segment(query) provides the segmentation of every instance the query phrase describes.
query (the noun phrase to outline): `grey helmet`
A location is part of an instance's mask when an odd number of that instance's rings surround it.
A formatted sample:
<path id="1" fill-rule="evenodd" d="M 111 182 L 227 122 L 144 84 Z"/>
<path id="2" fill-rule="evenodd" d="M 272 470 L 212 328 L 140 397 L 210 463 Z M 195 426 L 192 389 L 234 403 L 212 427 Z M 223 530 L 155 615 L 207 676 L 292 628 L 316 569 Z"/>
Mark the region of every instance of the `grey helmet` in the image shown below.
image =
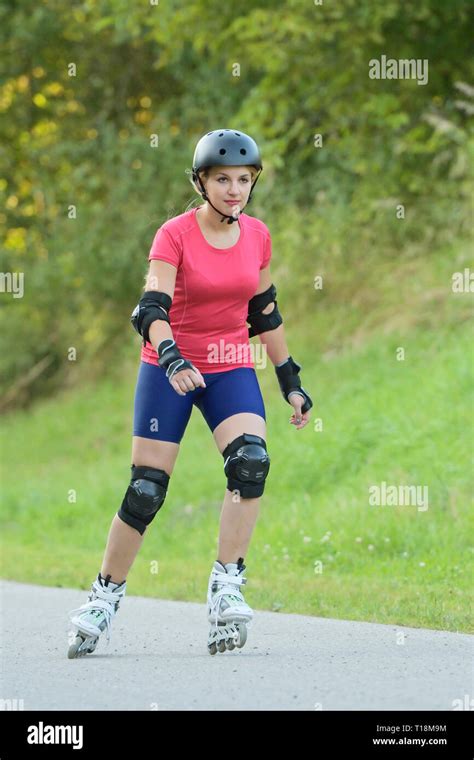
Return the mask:
<path id="1" fill-rule="evenodd" d="M 238 130 L 224 129 L 218 129 L 207 133 L 198 141 L 194 153 L 192 169 L 192 179 L 201 188 L 201 196 L 217 211 L 209 199 L 198 173 L 202 169 L 217 165 L 238 166 L 253 166 L 260 171 L 252 185 L 247 203 L 250 203 L 253 190 L 263 168 L 258 145 L 250 136 Z M 232 216 L 223 214 L 221 221 L 227 220 L 229 224 L 237 220 Z"/>

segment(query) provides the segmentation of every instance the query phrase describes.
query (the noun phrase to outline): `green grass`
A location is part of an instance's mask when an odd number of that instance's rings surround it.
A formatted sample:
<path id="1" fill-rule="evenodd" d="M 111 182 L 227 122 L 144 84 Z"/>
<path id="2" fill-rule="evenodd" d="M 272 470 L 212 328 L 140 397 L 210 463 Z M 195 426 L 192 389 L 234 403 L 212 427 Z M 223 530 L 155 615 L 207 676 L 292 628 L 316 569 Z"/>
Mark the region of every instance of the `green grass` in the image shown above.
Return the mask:
<path id="1" fill-rule="evenodd" d="M 417 303 L 396 304 L 362 340 L 360 329 L 356 340 L 338 345 L 336 350 L 317 351 L 303 342 L 308 332 L 304 325 L 290 325 L 287 334 L 292 355 L 303 365 L 302 378 L 315 403 L 311 424 L 299 432 L 287 423 L 292 409 L 282 400 L 272 366 L 257 372 L 266 404 L 271 467 L 259 516 L 246 559 L 248 581 L 246 599 L 255 608 L 472 633 L 473 541 L 472 490 L 472 339 L 465 323 L 468 294 L 455 298 L 447 287 L 445 307 L 439 308 L 439 288 L 428 321 L 414 319 Z M 2 532 L 2 577 L 25 582 L 88 589 L 100 567 L 110 523 L 128 486 L 133 396 L 137 365 L 137 349 L 118 358 L 112 377 L 75 391 L 66 391 L 28 410 L 7 415 L 3 424 L 4 502 Z M 198 409 L 194 410 L 184 438 L 163 508 L 152 525 L 128 577 L 128 593 L 204 603 L 211 564 L 216 555 L 219 518 L 225 484 L 222 458 Z M 429 508 L 422 512 L 415 506 L 369 506 L 369 488 L 384 481 L 390 485 L 428 486 Z M 430 261 L 431 287 L 449 271 L 444 256 Z M 408 316 L 393 326 L 393 315 L 405 307 Z M 397 347 L 405 348 L 405 361 L 396 361 Z M 379 299 L 390 285 L 383 278 Z M 341 304 L 339 319 L 351 306 Z M 321 418 L 323 430 L 314 423 Z"/>

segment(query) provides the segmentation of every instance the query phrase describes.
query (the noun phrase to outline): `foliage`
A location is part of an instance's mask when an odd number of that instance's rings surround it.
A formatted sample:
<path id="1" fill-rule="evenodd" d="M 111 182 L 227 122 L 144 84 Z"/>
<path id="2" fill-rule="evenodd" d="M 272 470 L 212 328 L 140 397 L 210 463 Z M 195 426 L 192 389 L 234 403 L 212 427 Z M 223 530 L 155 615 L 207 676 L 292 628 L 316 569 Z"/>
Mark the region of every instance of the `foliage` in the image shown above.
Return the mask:
<path id="1" fill-rule="evenodd" d="M 352 258 L 401 256 L 415 242 L 421 256 L 428 257 L 434 239 L 448 242 L 468 232 L 469 172 L 473 141 L 469 118 L 474 110 L 469 46 L 469 3 L 428 0 L 408 4 L 395 0 L 348 0 L 343 4 L 313 4 L 299 0 L 264 0 L 239 8 L 212 0 L 132 4 L 122 0 L 85 0 L 70 6 L 55 0 L 19 4 L 6 2 L 0 10 L 0 35 L 9 69 L 2 71 L 0 94 L 1 128 L 0 221 L 5 228 L 0 271 L 24 273 L 24 297 L 1 293 L 4 318 L 2 368 L 4 406 L 23 405 L 66 384 L 104 370 L 129 329 L 128 317 L 141 289 L 147 254 L 156 229 L 169 217 L 184 212 L 190 200 L 198 201 L 186 178 L 196 140 L 212 127 L 232 125 L 252 134 L 262 147 L 264 169 L 249 213 L 261 215 L 278 238 L 290 237 L 307 258 L 317 241 L 307 239 L 305 229 L 292 230 L 291 207 L 314 217 L 343 220 L 351 240 Z M 430 79 L 425 86 L 408 79 L 374 80 L 368 77 L 369 60 L 381 57 L 428 59 Z M 399 203 L 406 208 L 406 224 L 397 223 L 394 210 Z M 276 254 L 282 262 L 290 262 L 293 248 L 283 246 Z M 300 295 L 302 305 L 312 297 L 311 284 Z M 67 355 L 72 346 L 78 351 L 74 369 Z M 339 246 L 340 230 L 335 226 L 328 233 Z M 314 147 L 316 134 L 323 136 L 323 147 Z M 376 241 L 376 250 L 366 253 L 369 242 Z M 151 136 L 158 135 L 158 147 L 152 147 Z M 303 258 L 308 269 L 314 262 Z"/>

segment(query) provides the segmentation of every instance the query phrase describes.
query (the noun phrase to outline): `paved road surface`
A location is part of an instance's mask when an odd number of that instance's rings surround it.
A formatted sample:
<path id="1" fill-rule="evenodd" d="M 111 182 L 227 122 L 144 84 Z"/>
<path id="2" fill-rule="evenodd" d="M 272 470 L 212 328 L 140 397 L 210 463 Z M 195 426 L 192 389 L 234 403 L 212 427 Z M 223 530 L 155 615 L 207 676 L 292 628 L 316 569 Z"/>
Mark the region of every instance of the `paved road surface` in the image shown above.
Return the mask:
<path id="1" fill-rule="evenodd" d="M 474 698 L 472 667 L 474 636 L 430 630 L 257 611 L 245 647 L 211 657 L 207 651 L 208 624 L 204 604 L 134 597 L 127 594 L 112 624 L 110 646 L 102 636 L 94 654 L 75 660 L 67 660 L 69 611 L 87 601 L 87 591 L 31 585 L 1 580 L 2 668 L 0 699 L 23 700 L 23 710 L 233 710 L 452 710 L 454 701 Z"/>

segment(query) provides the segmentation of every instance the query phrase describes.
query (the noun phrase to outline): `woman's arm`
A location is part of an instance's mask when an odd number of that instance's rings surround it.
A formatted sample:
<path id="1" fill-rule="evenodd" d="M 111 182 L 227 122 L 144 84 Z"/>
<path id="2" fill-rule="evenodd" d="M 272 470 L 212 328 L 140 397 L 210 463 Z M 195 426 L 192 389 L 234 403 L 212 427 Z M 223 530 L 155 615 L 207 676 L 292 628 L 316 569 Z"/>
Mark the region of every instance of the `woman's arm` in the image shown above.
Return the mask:
<path id="1" fill-rule="evenodd" d="M 172 386 L 177 393 L 182 396 L 200 386 L 206 387 L 204 379 L 200 372 L 186 358 L 182 356 L 174 339 L 170 325 L 167 321 L 158 318 L 151 322 L 148 329 L 149 339 L 158 356 L 158 364 L 165 370 Z M 157 259 L 151 259 L 144 289 L 145 292 L 154 291 L 165 293 L 171 300 L 174 295 L 177 268 L 171 264 Z M 172 341 L 161 346 L 161 354 L 158 350 L 161 343 L 168 340 Z"/>
<path id="2" fill-rule="evenodd" d="M 284 362 L 290 356 L 286 341 L 283 324 L 274 329 L 266 332 L 258 334 L 262 344 L 265 345 L 267 354 L 274 365 Z M 260 271 L 260 278 L 258 287 L 255 295 L 266 291 L 272 284 L 272 276 L 270 270 L 270 265 Z M 275 304 L 273 301 L 263 309 L 262 313 L 267 314 L 271 313 L 275 309 Z"/>
<path id="3" fill-rule="evenodd" d="M 166 293 L 173 299 L 177 270 L 172 264 L 156 259 L 150 261 L 149 271 L 146 277 L 146 283 L 144 287 L 144 291 L 154 290 Z M 156 351 L 160 342 L 168 338 L 174 339 L 171 328 L 169 323 L 164 320 L 157 319 L 151 324 L 149 329 L 150 341 Z"/>
<path id="4" fill-rule="evenodd" d="M 269 324 L 260 314 L 271 314 L 275 310 L 276 288 L 272 282 L 269 265 L 260 271 L 260 277 L 259 286 L 253 298 L 249 303 L 249 315 L 248 319 L 251 323 L 249 330 L 249 335 L 258 334 L 262 343 L 266 348 L 266 352 L 275 366 L 275 370 L 283 397 L 295 410 L 289 421 L 299 430 L 308 423 L 312 405 L 312 400 L 301 384 L 299 373 L 301 366 L 290 356 L 285 337 L 281 314 L 277 308 L 276 316 Z M 263 332 L 257 332 L 262 326 L 274 328 Z M 261 293 L 265 293 L 269 291 L 267 295 L 257 298 Z M 261 310 L 262 303 L 268 304 Z M 269 298 L 275 299 L 268 303 Z M 257 310 L 259 311 L 260 317 L 258 317 Z M 256 301 L 252 302 L 257 297 Z"/>

